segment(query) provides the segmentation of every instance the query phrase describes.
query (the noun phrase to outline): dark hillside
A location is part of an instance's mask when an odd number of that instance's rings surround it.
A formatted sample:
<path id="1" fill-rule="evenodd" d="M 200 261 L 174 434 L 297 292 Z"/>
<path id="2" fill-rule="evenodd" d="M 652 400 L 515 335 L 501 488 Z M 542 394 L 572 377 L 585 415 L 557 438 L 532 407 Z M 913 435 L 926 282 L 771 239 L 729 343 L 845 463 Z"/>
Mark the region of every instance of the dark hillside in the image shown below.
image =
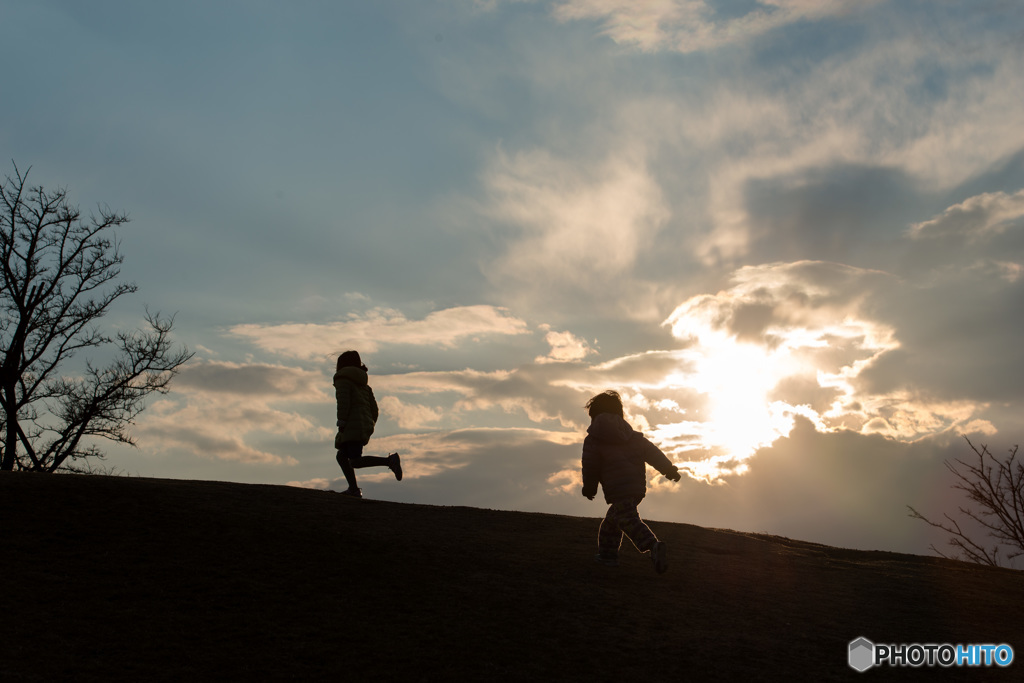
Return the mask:
<path id="1" fill-rule="evenodd" d="M 597 519 L 347 499 L 332 493 L 285 487 L 113 477 L 0 473 L 0 614 L 2 618 L 0 681 L 370 680 L 433 681 L 494 680 L 664 681 L 749 680 L 1020 680 L 1021 661 L 1006 669 L 873 669 L 860 675 L 847 666 L 847 643 L 862 635 L 877 643 L 1009 644 L 1024 658 L 1024 574 L 926 557 L 846 550 L 786 539 L 652 521 L 651 526 L 669 545 L 670 571 L 660 577 L 630 546 L 616 569 L 594 563 Z"/>

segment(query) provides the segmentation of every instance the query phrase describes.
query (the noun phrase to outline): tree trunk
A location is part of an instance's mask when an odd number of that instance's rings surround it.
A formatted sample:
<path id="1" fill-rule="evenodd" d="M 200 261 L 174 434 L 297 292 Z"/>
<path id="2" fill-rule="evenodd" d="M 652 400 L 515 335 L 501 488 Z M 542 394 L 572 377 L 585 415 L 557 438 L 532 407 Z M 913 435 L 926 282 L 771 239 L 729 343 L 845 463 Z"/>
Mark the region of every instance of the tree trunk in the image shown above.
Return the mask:
<path id="1" fill-rule="evenodd" d="M 18 437 L 17 422 L 17 415 L 12 415 L 8 412 L 5 405 L 4 409 L 7 413 L 5 417 L 5 434 L 3 456 L 0 462 L 0 471 L 12 471 L 14 470 Z M 13 391 L 7 394 L 8 395 L 13 395 Z"/>

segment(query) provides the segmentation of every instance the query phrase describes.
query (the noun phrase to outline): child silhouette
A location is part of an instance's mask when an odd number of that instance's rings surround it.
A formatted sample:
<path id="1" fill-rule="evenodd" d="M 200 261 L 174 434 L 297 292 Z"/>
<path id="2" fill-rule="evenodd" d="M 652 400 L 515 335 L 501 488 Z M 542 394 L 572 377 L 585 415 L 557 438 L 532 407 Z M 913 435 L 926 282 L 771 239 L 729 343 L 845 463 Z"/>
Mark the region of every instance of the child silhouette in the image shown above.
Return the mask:
<path id="1" fill-rule="evenodd" d="M 362 494 L 357 484 L 355 469 L 378 466 L 386 466 L 392 470 L 397 480 L 401 481 L 403 475 L 399 455 L 393 452 L 386 457 L 361 455 L 373 432 L 380 412 L 372 390 L 369 385 L 367 367 L 363 365 L 357 351 L 349 350 L 339 356 L 333 382 L 336 391 L 338 433 L 335 439 L 336 456 L 349 487 L 342 495 L 361 498 Z"/>
<path id="2" fill-rule="evenodd" d="M 590 399 L 586 405 L 592 421 L 583 444 L 582 463 L 583 495 L 593 501 L 599 483 L 610 506 L 599 530 L 597 562 L 611 566 L 617 565 L 619 547 L 625 534 L 640 552 L 649 552 L 656 571 L 663 574 L 667 569 L 666 547 L 640 518 L 637 507 L 646 495 L 646 475 L 645 464 L 650 464 L 670 480 L 680 481 L 679 471 L 657 447 L 629 425 L 624 419 L 621 398 L 616 391 L 607 391 Z"/>

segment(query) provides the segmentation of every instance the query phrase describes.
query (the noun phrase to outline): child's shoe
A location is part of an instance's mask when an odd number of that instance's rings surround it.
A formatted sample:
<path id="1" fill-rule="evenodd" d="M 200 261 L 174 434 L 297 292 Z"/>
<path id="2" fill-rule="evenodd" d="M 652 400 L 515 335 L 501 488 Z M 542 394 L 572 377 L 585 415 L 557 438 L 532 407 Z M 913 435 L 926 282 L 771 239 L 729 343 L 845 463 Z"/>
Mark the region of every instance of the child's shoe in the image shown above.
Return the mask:
<path id="1" fill-rule="evenodd" d="M 388 466 L 393 472 L 396 478 L 396 480 L 401 481 L 403 477 L 403 473 L 398 452 L 389 454 L 388 459 Z"/>
<path id="2" fill-rule="evenodd" d="M 650 551 L 651 559 L 656 572 L 660 574 L 664 573 L 667 569 L 667 550 L 665 542 L 656 541 Z"/>
<path id="3" fill-rule="evenodd" d="M 618 566 L 618 560 L 616 555 L 612 555 L 603 553 L 599 553 L 595 556 L 595 560 L 601 565 L 614 567 Z"/>
<path id="4" fill-rule="evenodd" d="M 339 493 L 341 495 L 358 498 L 362 497 L 360 488 L 355 487 L 351 487 Z"/>

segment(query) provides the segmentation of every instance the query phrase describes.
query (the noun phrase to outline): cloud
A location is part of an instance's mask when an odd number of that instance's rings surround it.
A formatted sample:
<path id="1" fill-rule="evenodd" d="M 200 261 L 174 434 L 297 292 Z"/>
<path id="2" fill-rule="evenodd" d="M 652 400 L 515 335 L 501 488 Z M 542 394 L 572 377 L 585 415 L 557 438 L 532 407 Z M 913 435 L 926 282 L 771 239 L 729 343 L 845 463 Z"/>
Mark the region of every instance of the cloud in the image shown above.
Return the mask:
<path id="1" fill-rule="evenodd" d="M 267 445 L 282 438 L 293 444 L 304 442 L 329 442 L 334 434 L 333 428 L 311 420 L 309 415 L 295 410 L 296 404 L 319 404 L 325 407 L 333 403 L 334 396 L 320 387 L 327 385 L 322 374 L 280 365 L 252 364 L 207 361 L 191 364 L 182 369 L 167 397 L 153 403 L 138 420 L 136 434 L 156 453 L 176 450 L 198 457 L 237 462 L 250 465 L 297 465 L 298 459 Z"/>
<path id="2" fill-rule="evenodd" d="M 375 390 L 401 395 L 417 396 L 447 394 L 454 394 L 454 399 L 442 425 L 453 426 L 461 419 L 471 413 L 477 421 L 485 419 L 482 413 L 497 410 L 502 413 L 523 415 L 535 424 L 556 420 L 568 428 L 576 428 L 580 419 L 578 405 L 582 405 L 581 393 L 578 387 L 563 384 L 559 381 L 575 374 L 569 365 L 544 363 L 523 365 L 513 370 L 482 372 L 473 370 L 417 372 L 380 376 L 375 379 Z"/>
<path id="3" fill-rule="evenodd" d="M 686 214 L 709 221 L 695 249 L 705 267 L 730 267 L 755 260 L 831 259 L 866 265 L 896 239 L 906 223 L 918 220 L 932 193 L 953 190 L 1024 147 L 1024 111 L 1009 101 L 1024 85 L 1017 49 L 995 31 L 975 45 L 949 45 L 935 37 L 920 36 L 921 26 L 905 26 L 900 18 L 889 25 L 872 22 L 851 47 L 835 30 L 836 48 L 810 59 L 794 41 L 783 64 L 797 63 L 799 77 L 779 82 L 771 64 L 752 64 L 749 71 L 702 91 L 636 102 L 632 121 L 655 121 L 650 135 L 673 147 L 681 158 L 697 158 L 705 171 L 707 200 L 689 208 Z"/>
<path id="4" fill-rule="evenodd" d="M 558 471 L 548 476 L 546 482 L 553 487 L 547 490 L 552 494 L 564 494 L 573 495 L 578 494 L 583 485 L 581 468 L 572 468 Z"/>
<path id="5" fill-rule="evenodd" d="M 934 192 L 950 190 L 992 167 L 993 163 L 1024 147 L 1024 111 L 1010 101 L 1024 86 L 1017 48 L 980 10 L 961 17 L 959 7 L 947 6 L 924 26 L 915 13 L 857 10 L 855 20 L 808 23 L 878 3 L 830 2 L 736 3 L 673 2 L 645 3 L 583 0 L 556 4 L 555 15 L 560 21 L 596 21 L 649 34 L 650 49 L 674 49 L 670 36 L 687 34 L 680 26 L 698 26 L 707 36 L 727 35 L 744 49 L 738 58 L 744 66 L 707 80 L 683 62 L 597 50 L 591 70 L 573 74 L 580 86 L 547 89 L 545 56 L 561 64 L 566 61 L 559 51 L 530 53 L 529 66 L 509 77 L 529 90 L 539 88 L 556 103 L 583 98 L 592 104 L 568 118 L 557 105 L 549 118 L 529 129 L 526 143 L 494 155 L 483 173 L 485 216 L 512 231 L 493 230 L 500 255 L 482 261 L 500 299 L 519 310 L 555 302 L 562 311 L 599 303 L 610 310 L 615 304 L 592 296 L 602 264 L 601 255 L 582 257 L 591 246 L 563 248 L 558 227 L 583 204 L 604 223 L 638 227 L 614 232 L 639 237 L 620 262 L 603 263 L 616 281 L 612 293 L 654 319 L 679 300 L 664 299 L 664 292 L 690 293 L 699 276 L 761 261 L 831 260 L 884 269 L 905 226 L 933 212 Z M 634 195 L 650 199 L 647 217 L 597 208 L 616 185 L 654 188 Z M 948 29 L 967 19 L 973 36 L 960 40 Z M 793 21 L 771 37 L 752 28 Z M 644 71 L 641 88 L 632 75 Z M 641 178 L 631 184 L 615 178 Z"/>
<path id="6" fill-rule="evenodd" d="M 381 412 L 395 420 L 400 428 L 412 430 L 421 429 L 429 425 L 438 423 L 443 417 L 442 411 L 417 404 L 406 403 L 394 396 L 383 396 L 378 400 Z"/>
<path id="7" fill-rule="evenodd" d="M 534 361 L 539 363 L 580 361 L 597 352 L 590 347 L 586 341 L 567 331 L 563 332 L 555 332 L 545 325 L 541 329 L 548 329 L 545 339 L 552 349 L 546 356 L 538 356 Z"/>
<path id="8" fill-rule="evenodd" d="M 860 164 L 836 163 L 746 180 L 742 192 L 744 248 L 763 262 L 802 260 L 832 261 L 878 268 L 891 268 L 895 266 L 892 259 L 903 237 L 902 226 L 918 218 L 926 203 L 918 181 L 899 169 Z"/>
<path id="9" fill-rule="evenodd" d="M 207 361 L 192 363 L 184 367 L 174 380 L 175 392 L 188 393 L 233 394 L 261 399 L 276 398 L 292 401 L 320 402 L 333 400 L 333 396 L 325 392 L 322 387 L 324 380 L 322 373 L 310 371 L 300 368 L 258 363 L 241 364 L 229 362 Z"/>
<path id="10" fill-rule="evenodd" d="M 433 312 L 420 320 L 409 320 L 401 312 L 391 309 L 375 308 L 363 314 L 352 314 L 347 320 L 324 324 L 310 323 L 294 323 L 270 325 L 258 324 L 240 324 L 230 328 L 230 334 L 248 339 L 261 349 L 289 357 L 311 360 L 318 360 L 354 347 L 363 352 L 371 353 L 385 346 L 397 344 L 452 347 L 464 341 L 494 335 L 516 335 L 528 333 L 529 329 L 524 321 L 511 315 L 507 309 L 486 305 L 470 305 L 454 307 Z"/>
<path id="11" fill-rule="evenodd" d="M 876 378 L 882 367 L 892 370 L 891 358 L 905 351 L 896 327 L 879 317 L 882 301 L 900 297 L 898 281 L 883 273 L 831 263 L 803 262 L 742 268 L 734 274 L 733 286 L 716 294 L 696 296 L 680 305 L 665 322 L 676 336 L 693 342 L 681 355 L 689 365 L 668 377 L 664 389 L 687 387 L 706 397 L 702 418 L 657 423 L 653 433 L 668 451 L 684 457 L 688 450 L 703 449 L 707 456 L 683 463 L 692 476 L 716 479 L 731 471 L 743 472 L 743 460 L 789 433 L 797 419 L 810 419 L 819 431 L 850 430 L 866 434 L 880 434 L 906 442 L 967 428 L 990 430 L 991 425 L 978 417 L 987 405 L 962 394 L 938 398 L 921 389 L 928 384 L 879 384 Z"/>
<path id="12" fill-rule="evenodd" d="M 903 256 L 897 260 L 904 283 L 876 301 L 875 312 L 896 327 L 902 348 L 885 355 L 859 376 L 863 391 L 879 394 L 907 391 L 930 400 L 966 400 L 994 407 L 1007 401 L 1018 401 L 1024 394 L 1024 388 L 1008 368 L 1019 367 L 1024 360 L 1020 339 L 1024 336 L 1024 323 L 1018 313 L 1024 299 L 1021 287 L 1024 270 L 1024 191 L 979 193 L 951 206 L 929 220 L 913 222 L 897 245 Z"/>
<path id="13" fill-rule="evenodd" d="M 417 371 L 376 376 L 373 384 L 383 391 L 404 394 L 419 395 L 452 392 L 464 395 L 472 393 L 472 387 L 500 382 L 509 377 L 513 371 L 503 370 L 489 372 L 467 369 L 454 371 Z"/>
<path id="14" fill-rule="evenodd" d="M 593 164 L 558 158 L 542 148 L 509 155 L 500 149 L 483 177 L 489 196 L 481 211 L 490 219 L 511 229 L 500 256 L 485 266 L 487 276 L 501 288 L 514 287 L 532 300 L 558 298 L 568 289 L 574 294 L 590 290 L 591 299 L 604 290 L 609 279 L 628 276 L 640 253 L 668 218 L 660 187 L 646 167 L 640 151 L 611 154 L 602 162 Z"/>
<path id="15" fill-rule="evenodd" d="M 483 372 L 474 370 L 422 371 L 377 376 L 374 380 L 374 390 L 380 394 L 415 398 L 417 402 L 430 402 L 451 407 L 432 413 L 439 416 L 437 429 L 448 429 L 464 424 L 508 424 L 508 415 L 525 417 L 533 424 L 556 422 L 571 433 L 578 434 L 590 423 L 583 405 L 589 397 L 609 388 L 626 388 L 627 411 L 633 406 L 659 414 L 681 410 L 677 401 L 685 402 L 686 388 L 675 388 L 671 399 L 659 395 L 648 398 L 644 391 L 656 392 L 665 386 L 666 378 L 686 366 L 682 351 L 652 351 L 597 363 L 581 361 L 554 363 L 544 356 L 509 370 Z"/>
<path id="16" fill-rule="evenodd" d="M 286 482 L 284 485 L 317 490 L 328 490 L 332 486 L 332 480 L 322 477 L 318 477 L 302 481 L 296 480 Z"/>
<path id="17" fill-rule="evenodd" d="M 929 239 L 941 237 L 958 236 L 970 241 L 979 240 L 1007 230 L 1011 225 L 1024 219 L 1024 188 L 1012 194 L 997 192 L 985 193 L 971 197 L 960 203 L 946 209 L 941 215 L 926 221 L 913 224 L 910 228 L 909 235 L 912 239 Z"/>
<path id="18" fill-rule="evenodd" d="M 870 295 L 876 295 L 895 284 L 895 279 L 886 273 L 834 263 L 815 261 L 800 261 L 789 263 L 774 263 L 743 267 L 733 273 L 732 287 L 712 295 L 699 295 L 678 306 L 665 322 L 679 338 L 725 333 L 743 341 L 760 341 L 771 347 L 788 342 L 820 346 L 820 338 L 791 336 L 798 330 L 788 329 L 802 326 L 813 335 L 828 334 L 843 338 L 852 334 L 871 338 L 871 343 L 884 345 L 891 332 L 881 329 L 866 329 L 862 332 L 854 319 L 860 315 L 859 309 Z M 851 323 L 859 329 L 853 331 L 843 329 Z"/>
<path id="19" fill-rule="evenodd" d="M 316 428 L 302 415 L 273 410 L 259 404 L 213 400 L 208 397 L 194 397 L 182 404 L 171 400 L 160 401 L 151 406 L 139 421 L 136 432 L 151 450 L 157 453 L 178 450 L 196 457 L 236 462 L 247 465 L 295 465 L 298 461 L 292 455 L 283 455 L 251 445 L 255 435 L 264 432 L 327 438 L 330 432 Z"/>
<path id="20" fill-rule="evenodd" d="M 870 4 L 874 0 L 763 0 L 749 5 L 750 11 L 734 16 L 722 16 L 715 5 L 704 0 L 658 0 L 654 2 L 637 2 L 630 0 L 566 0 L 555 7 L 554 16 L 561 21 L 586 20 L 601 20 L 603 33 L 618 43 L 634 46 L 643 51 L 669 50 L 685 53 L 707 50 L 742 41 L 797 22 L 813 21 L 832 16 L 840 16 Z"/>
<path id="21" fill-rule="evenodd" d="M 885 302 L 883 314 L 889 319 L 902 321 L 899 337 L 903 347 L 880 358 L 858 376 L 859 392 L 880 395 L 907 392 L 940 400 L 967 400 L 992 407 L 1022 400 L 1024 389 L 1014 369 L 1024 365 L 1024 347 L 1019 343 L 1024 336 L 1024 324 L 1019 315 L 1024 299 L 1020 280 L 1007 280 L 1001 273 L 965 267 L 960 272 L 951 269 L 945 279 L 927 283 L 919 289 L 906 289 Z"/>

